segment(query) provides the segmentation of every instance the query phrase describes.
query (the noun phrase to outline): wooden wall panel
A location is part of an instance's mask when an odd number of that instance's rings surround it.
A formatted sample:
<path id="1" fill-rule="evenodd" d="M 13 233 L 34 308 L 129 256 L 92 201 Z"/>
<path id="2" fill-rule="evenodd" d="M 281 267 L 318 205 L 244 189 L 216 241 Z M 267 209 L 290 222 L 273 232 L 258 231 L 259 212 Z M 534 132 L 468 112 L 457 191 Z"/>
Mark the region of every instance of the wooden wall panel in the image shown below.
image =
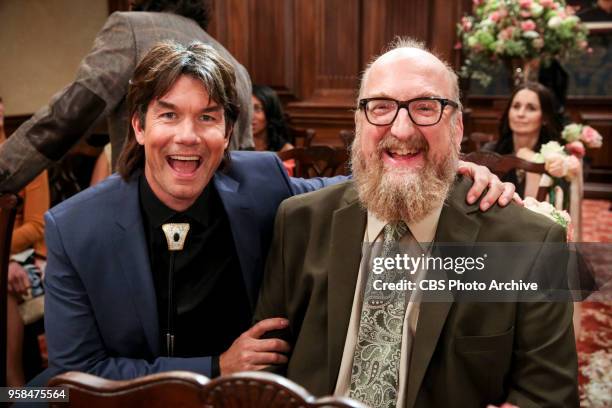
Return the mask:
<path id="1" fill-rule="evenodd" d="M 315 43 L 317 57 L 314 62 L 316 71 L 315 93 L 325 95 L 327 90 L 353 91 L 360 66 L 359 55 L 359 2 L 355 0 L 348 1 L 344 0 L 316 0 L 316 23 L 319 28 L 316 34 L 317 41 Z M 339 18 L 341 14 L 343 18 Z"/>
<path id="2" fill-rule="evenodd" d="M 210 0 L 213 7 L 213 18 L 208 31 L 224 45 L 249 71 L 253 82 L 270 85 L 280 94 L 293 126 L 314 128 L 317 133 L 314 144 L 342 145 L 337 133 L 342 129 L 354 129 L 353 112 L 358 84 L 362 71 L 373 57 L 380 54 L 397 35 L 410 36 L 422 41 L 457 68 L 461 65 L 461 53 L 454 49 L 456 41 L 456 25 L 462 15 L 471 11 L 472 0 L 336 0 Z M 567 109 L 574 120 L 589 123 L 604 135 L 604 148 L 589 152 L 595 167 L 607 170 L 612 169 L 612 119 L 608 114 L 612 100 L 578 99 L 569 99 Z M 470 110 L 465 128 L 471 130 L 496 134 L 501 114 L 506 102 L 504 97 L 464 97 L 463 102 Z M 109 0 L 109 10 L 125 8 L 128 0 Z"/>
<path id="3" fill-rule="evenodd" d="M 382 51 L 398 35 L 414 37 L 436 47 L 443 56 L 453 56 L 455 24 L 463 9 L 465 1 L 450 5 L 444 0 L 241 0 L 214 0 L 214 19 L 208 31 L 223 44 L 248 68 L 253 82 L 270 85 L 279 92 L 293 126 L 314 128 L 317 132 L 314 143 L 342 145 L 337 133 L 342 129 L 352 129 L 356 92 L 360 76 L 367 63 Z"/>
<path id="4" fill-rule="evenodd" d="M 363 1 L 363 24 L 362 37 L 363 49 L 362 68 L 376 56 L 381 54 L 389 43 L 397 36 L 409 36 L 419 40 L 427 42 L 429 36 L 428 31 L 428 22 L 431 16 L 431 3 L 427 0 L 415 0 L 410 2 L 393 0 L 382 0 L 378 1 Z"/>
<path id="5" fill-rule="evenodd" d="M 249 37 L 250 52 L 248 63 L 252 75 L 258 83 L 266 84 L 275 88 L 281 93 L 295 97 L 294 67 L 293 52 L 294 34 L 292 20 L 294 13 L 293 1 L 280 2 L 271 0 L 249 0 L 249 16 L 256 22 L 268 22 L 264 24 L 250 24 Z"/>
<path id="6" fill-rule="evenodd" d="M 244 65 L 248 66 L 250 50 L 249 24 L 256 21 L 249 14 L 249 0 L 217 0 L 211 2 L 212 18 L 208 28 L 208 32 L 228 49 L 237 60 Z"/>

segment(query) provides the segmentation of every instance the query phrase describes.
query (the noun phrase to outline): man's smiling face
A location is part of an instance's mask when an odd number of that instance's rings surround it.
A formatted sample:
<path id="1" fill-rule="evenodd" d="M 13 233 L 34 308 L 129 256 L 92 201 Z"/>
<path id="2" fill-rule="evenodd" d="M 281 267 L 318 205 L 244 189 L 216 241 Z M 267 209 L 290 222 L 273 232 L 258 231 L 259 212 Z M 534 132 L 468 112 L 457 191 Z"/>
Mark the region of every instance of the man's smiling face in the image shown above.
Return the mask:
<path id="1" fill-rule="evenodd" d="M 460 113 L 455 112 L 453 107 L 447 106 L 442 112 L 439 123 L 429 126 L 418 126 L 412 121 L 406 108 L 400 108 L 393 122 L 385 126 L 376 126 L 369 122 L 363 109 L 357 110 L 355 115 L 356 135 L 352 150 L 352 169 L 360 199 L 367 209 L 386 221 L 402 219 L 407 222 L 420 220 L 437 206 L 442 204 L 453 181 L 457 166 L 459 147 L 463 129 Z M 399 48 L 384 54 L 375 61 L 364 78 L 360 98 L 390 98 L 400 101 L 408 101 L 415 98 L 434 97 L 456 100 L 453 79 L 442 62 L 431 54 L 415 48 Z M 454 120 L 453 113 L 459 114 Z"/>
<path id="2" fill-rule="evenodd" d="M 182 75 L 174 84 L 165 95 L 152 101 L 147 108 L 144 124 L 140 123 L 137 114 L 131 119 L 137 142 L 145 147 L 145 177 L 155 195 L 167 206 L 177 211 L 184 211 L 192 205 L 210 181 L 220 164 L 229 139 L 226 135 L 226 125 L 222 106 L 210 98 L 207 90 L 200 81 L 188 75 Z"/>

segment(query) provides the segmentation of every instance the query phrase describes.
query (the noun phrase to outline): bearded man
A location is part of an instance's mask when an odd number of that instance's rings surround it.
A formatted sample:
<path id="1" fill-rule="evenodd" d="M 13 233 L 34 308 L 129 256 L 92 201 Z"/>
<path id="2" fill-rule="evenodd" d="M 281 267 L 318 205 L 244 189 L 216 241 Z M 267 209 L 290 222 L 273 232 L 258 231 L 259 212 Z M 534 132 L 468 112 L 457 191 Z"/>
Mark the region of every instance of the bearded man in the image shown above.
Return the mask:
<path id="1" fill-rule="evenodd" d="M 563 228 L 519 206 L 495 207 L 484 213 L 464 200 L 468 186 L 465 179 L 455 177 L 463 128 L 457 76 L 449 66 L 413 40 L 397 40 L 390 50 L 374 61 L 364 72 L 355 116 L 356 136 L 352 149 L 353 180 L 284 201 L 278 210 L 273 241 L 256 313 L 256 321 L 277 315 L 289 319 L 289 327 L 280 335 L 293 346 L 287 363 L 278 370 L 316 395 L 334 394 L 352 397 L 374 407 L 467 407 L 508 402 L 524 407 L 578 406 L 576 353 L 573 338 L 571 306 L 567 303 L 523 302 L 426 302 L 417 289 L 407 293 L 389 286 L 381 288 L 380 280 L 396 284 L 404 278 L 396 266 L 387 274 L 371 269 L 371 260 L 406 253 L 415 257 L 427 251 L 427 243 L 532 242 L 564 242 L 565 234 Z M 546 261 L 536 252 L 531 259 L 509 260 L 519 277 Z"/>

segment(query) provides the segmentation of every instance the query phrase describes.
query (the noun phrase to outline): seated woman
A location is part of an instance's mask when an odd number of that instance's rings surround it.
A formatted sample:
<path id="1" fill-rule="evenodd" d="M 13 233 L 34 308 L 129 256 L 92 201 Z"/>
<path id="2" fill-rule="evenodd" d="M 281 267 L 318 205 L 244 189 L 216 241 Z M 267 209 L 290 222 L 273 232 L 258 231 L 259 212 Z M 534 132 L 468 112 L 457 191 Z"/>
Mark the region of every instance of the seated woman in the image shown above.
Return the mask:
<path id="1" fill-rule="evenodd" d="M 539 83 L 527 82 L 515 90 L 511 96 L 509 104 L 504 111 L 499 129 L 499 140 L 483 145 L 483 150 L 493 151 L 503 155 L 512 154 L 529 161 L 542 145 L 550 141 L 561 139 L 561 128 L 556 111 L 556 103 L 552 92 Z M 540 175 L 516 171 L 505 175 L 502 180 L 514 183 L 517 188 L 517 193 L 523 197 L 536 195 L 539 183 Z"/>
<path id="2" fill-rule="evenodd" d="M 19 208 L 16 216 L 11 243 L 11 259 L 8 266 L 8 274 L 7 285 L 8 289 L 7 308 L 7 385 L 11 387 L 23 386 L 25 382 L 22 358 L 24 323 L 33 322 L 38 318 L 42 317 L 42 272 L 43 266 L 40 261 L 46 258 L 46 249 L 44 241 L 44 212 L 49 209 L 49 189 L 47 172 L 43 171 L 19 193 L 23 203 Z M 3 123 L 3 103 L 0 97 L 0 145 L 6 140 Z M 28 299 L 28 305 L 24 308 L 24 299 Z"/>
<path id="3" fill-rule="evenodd" d="M 280 100 L 274 90 L 268 86 L 253 84 L 252 90 L 253 118 L 251 123 L 255 146 L 255 150 L 260 151 L 284 151 L 292 149 L 294 147 L 289 141 L 289 132 L 285 120 Z M 290 176 L 292 176 L 295 165 L 294 160 L 286 160 L 284 164 Z"/>

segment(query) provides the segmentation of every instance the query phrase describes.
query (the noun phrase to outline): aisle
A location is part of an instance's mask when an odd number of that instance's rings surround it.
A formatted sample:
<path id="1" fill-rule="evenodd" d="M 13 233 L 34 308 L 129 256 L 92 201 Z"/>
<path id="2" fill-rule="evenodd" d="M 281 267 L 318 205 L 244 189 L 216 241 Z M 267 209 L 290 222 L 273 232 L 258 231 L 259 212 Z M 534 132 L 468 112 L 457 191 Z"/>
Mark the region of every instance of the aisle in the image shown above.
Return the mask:
<path id="1" fill-rule="evenodd" d="M 581 407 L 589 408 L 612 407 L 612 302 L 603 303 L 595 302 L 583 302 L 581 314 L 581 331 L 577 343 L 580 377 Z M 583 242 L 603 242 L 612 243 L 612 212 L 610 208 L 611 202 L 603 200 L 583 200 Z M 610 262 L 612 264 L 612 251 L 609 252 Z"/>

